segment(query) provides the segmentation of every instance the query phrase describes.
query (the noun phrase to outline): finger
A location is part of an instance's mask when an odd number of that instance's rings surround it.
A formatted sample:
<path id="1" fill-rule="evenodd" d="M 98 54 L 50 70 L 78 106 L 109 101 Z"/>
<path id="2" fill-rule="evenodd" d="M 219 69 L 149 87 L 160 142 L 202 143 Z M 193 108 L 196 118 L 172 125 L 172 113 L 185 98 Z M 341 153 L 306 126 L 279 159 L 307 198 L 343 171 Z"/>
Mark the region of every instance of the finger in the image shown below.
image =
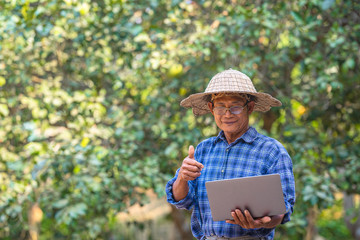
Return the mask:
<path id="1" fill-rule="evenodd" d="M 266 224 L 270 222 L 271 220 L 272 219 L 268 216 L 266 216 L 260 219 L 260 221 L 264 224 Z"/>
<path id="2" fill-rule="evenodd" d="M 182 179 L 186 181 L 191 181 L 195 179 L 196 179 L 196 178 L 186 175 L 182 175 Z"/>
<path id="3" fill-rule="evenodd" d="M 184 176 L 183 180 L 190 181 L 192 181 L 196 179 L 196 177 L 194 177 Z"/>
<path id="4" fill-rule="evenodd" d="M 199 162 L 198 162 L 195 160 L 188 157 L 184 159 L 184 163 L 187 163 L 185 164 L 196 166 L 200 171 L 204 168 L 203 164 L 202 164 Z"/>
<path id="5" fill-rule="evenodd" d="M 231 217 L 232 216 L 234 220 L 232 221 L 236 222 L 234 223 L 243 227 L 242 223 L 235 212 L 233 210 L 231 213 Z"/>
<path id="6" fill-rule="evenodd" d="M 201 175 L 201 173 L 199 171 L 195 172 L 184 170 L 183 173 L 188 176 L 193 177 L 197 177 Z"/>
<path id="7" fill-rule="evenodd" d="M 226 220 L 226 223 L 232 224 L 236 224 L 237 223 L 233 220 Z"/>
<path id="8" fill-rule="evenodd" d="M 254 219 L 255 225 L 258 227 L 264 227 L 269 223 L 270 223 L 272 219 L 270 219 L 272 218 L 268 216 L 264 216 L 264 217 L 256 219 Z"/>
<path id="9" fill-rule="evenodd" d="M 194 156 L 194 147 L 191 145 L 190 144 L 188 154 L 189 158 L 192 158 L 193 160 Z"/>
<path id="10" fill-rule="evenodd" d="M 242 212 L 238 209 L 237 208 L 234 212 L 234 215 L 233 215 L 235 222 L 238 222 L 236 223 L 244 228 L 247 228 L 247 226 L 245 222 L 242 218 Z"/>
<path id="11" fill-rule="evenodd" d="M 248 223 L 250 228 L 256 228 L 258 224 L 256 223 L 248 210 L 245 210 L 244 213 L 245 218 Z"/>
<path id="12" fill-rule="evenodd" d="M 202 169 L 198 169 L 200 168 L 195 165 L 185 164 L 182 166 L 182 169 L 192 172 L 200 172 L 201 170 Z"/>
<path id="13" fill-rule="evenodd" d="M 240 222 L 241 222 L 243 227 L 245 228 L 249 228 L 250 227 L 249 224 L 246 219 L 242 212 L 238 209 L 235 210 L 235 211 L 238 217 Z"/>
<path id="14" fill-rule="evenodd" d="M 193 173 L 195 172 L 184 171 L 183 174 L 184 179 L 187 180 L 193 180 L 199 177 L 201 174 L 202 173 L 198 172 Z"/>

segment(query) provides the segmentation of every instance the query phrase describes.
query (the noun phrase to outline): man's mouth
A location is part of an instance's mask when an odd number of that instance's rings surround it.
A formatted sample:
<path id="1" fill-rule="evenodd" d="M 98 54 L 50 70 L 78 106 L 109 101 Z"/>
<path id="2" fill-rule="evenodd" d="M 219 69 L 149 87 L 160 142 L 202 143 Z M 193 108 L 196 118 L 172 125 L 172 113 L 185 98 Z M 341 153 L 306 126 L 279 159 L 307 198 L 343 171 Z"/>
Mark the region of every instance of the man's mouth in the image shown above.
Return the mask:
<path id="1" fill-rule="evenodd" d="M 230 122 L 222 122 L 225 124 L 229 124 L 227 125 L 233 124 L 237 121 L 232 121 Z"/>

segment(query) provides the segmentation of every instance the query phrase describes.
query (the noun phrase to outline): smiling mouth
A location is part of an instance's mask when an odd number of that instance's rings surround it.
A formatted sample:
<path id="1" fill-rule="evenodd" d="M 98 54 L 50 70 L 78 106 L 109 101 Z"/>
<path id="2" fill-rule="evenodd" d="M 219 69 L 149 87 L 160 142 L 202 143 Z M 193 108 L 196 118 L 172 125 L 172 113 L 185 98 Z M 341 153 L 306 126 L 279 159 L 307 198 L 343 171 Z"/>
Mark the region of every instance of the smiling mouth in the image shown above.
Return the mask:
<path id="1" fill-rule="evenodd" d="M 236 121 L 232 122 L 224 122 L 224 124 L 234 124 L 235 122 Z"/>

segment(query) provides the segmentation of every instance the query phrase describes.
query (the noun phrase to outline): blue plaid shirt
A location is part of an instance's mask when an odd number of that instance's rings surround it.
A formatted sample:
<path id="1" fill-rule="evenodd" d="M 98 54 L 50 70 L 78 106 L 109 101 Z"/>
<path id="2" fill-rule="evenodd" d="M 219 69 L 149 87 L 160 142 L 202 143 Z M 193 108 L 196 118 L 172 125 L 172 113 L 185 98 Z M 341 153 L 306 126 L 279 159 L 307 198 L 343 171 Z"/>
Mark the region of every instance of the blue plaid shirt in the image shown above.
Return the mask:
<path id="1" fill-rule="evenodd" d="M 224 221 L 213 221 L 205 186 L 205 182 L 215 180 L 262 175 L 280 173 L 286 209 L 287 211 L 282 222 L 283 223 L 290 221 L 290 216 L 293 211 L 293 206 L 295 202 L 295 186 L 291 158 L 283 146 L 276 140 L 258 133 L 255 128 L 249 127 L 248 131 L 231 144 L 227 142 L 222 130 L 217 137 L 213 137 L 203 141 L 196 147 L 194 158 L 205 166 L 199 177 L 192 181 L 188 181 L 189 191 L 185 198 L 177 202 L 174 199 L 172 192 L 172 186 L 178 176 L 179 168 L 177 171 L 175 177 L 168 182 L 166 186 L 167 200 L 178 208 L 190 210 L 194 207 L 191 218 L 191 228 L 194 236 L 198 239 L 202 239 L 206 236 L 211 236 L 236 237 L 245 236 L 262 237 L 262 239 L 273 239 L 275 231 L 275 229 L 257 228 L 259 229 L 244 229 L 238 225 L 233 224 L 229 224 Z"/>

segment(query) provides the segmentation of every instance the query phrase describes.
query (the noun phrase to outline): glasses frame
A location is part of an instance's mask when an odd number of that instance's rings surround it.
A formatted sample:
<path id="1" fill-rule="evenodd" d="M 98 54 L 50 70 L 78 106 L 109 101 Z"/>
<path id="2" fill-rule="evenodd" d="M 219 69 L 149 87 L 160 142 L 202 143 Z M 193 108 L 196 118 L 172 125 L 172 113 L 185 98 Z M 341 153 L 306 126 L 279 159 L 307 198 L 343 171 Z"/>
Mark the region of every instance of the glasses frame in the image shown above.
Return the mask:
<path id="1" fill-rule="evenodd" d="M 214 103 L 212 101 L 213 111 L 214 113 L 221 116 L 226 115 L 226 113 L 228 110 L 231 114 L 238 115 L 242 113 L 245 107 L 247 107 L 247 104 L 251 101 L 247 101 L 244 105 L 245 106 L 232 106 L 228 108 L 226 107 L 214 107 Z M 223 114 L 221 114 L 215 113 L 215 108 L 220 108 L 225 109 L 225 113 Z M 241 113 L 233 113 L 232 110 L 233 107 L 240 107 L 242 108 L 240 112 Z"/>

